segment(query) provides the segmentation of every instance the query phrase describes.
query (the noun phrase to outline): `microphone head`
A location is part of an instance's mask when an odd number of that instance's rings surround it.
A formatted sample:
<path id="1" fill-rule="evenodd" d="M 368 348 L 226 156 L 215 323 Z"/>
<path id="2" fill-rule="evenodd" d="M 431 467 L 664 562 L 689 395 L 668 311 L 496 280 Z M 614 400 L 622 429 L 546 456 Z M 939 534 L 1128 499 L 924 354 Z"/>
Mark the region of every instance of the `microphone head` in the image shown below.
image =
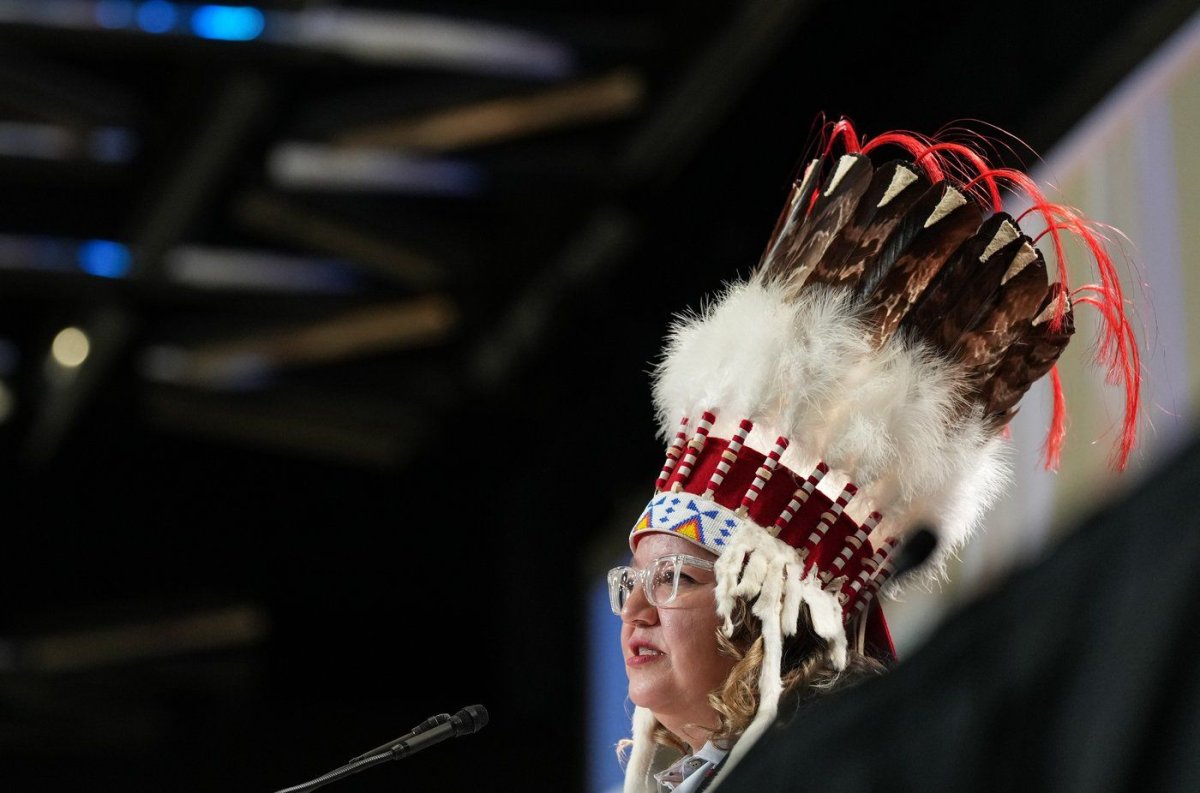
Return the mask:
<path id="1" fill-rule="evenodd" d="M 412 734 L 419 734 L 451 720 L 450 714 L 446 713 L 442 713 L 428 718 L 412 730 Z"/>
<path id="2" fill-rule="evenodd" d="M 932 526 L 926 525 L 920 527 L 910 535 L 900 548 L 893 567 L 892 579 L 897 580 L 918 567 L 928 559 L 938 544 L 938 538 Z"/>
<path id="3" fill-rule="evenodd" d="M 456 713 L 451 720 L 455 728 L 455 736 L 474 734 L 487 725 L 489 718 L 487 710 L 481 705 L 473 705 L 464 708 Z"/>

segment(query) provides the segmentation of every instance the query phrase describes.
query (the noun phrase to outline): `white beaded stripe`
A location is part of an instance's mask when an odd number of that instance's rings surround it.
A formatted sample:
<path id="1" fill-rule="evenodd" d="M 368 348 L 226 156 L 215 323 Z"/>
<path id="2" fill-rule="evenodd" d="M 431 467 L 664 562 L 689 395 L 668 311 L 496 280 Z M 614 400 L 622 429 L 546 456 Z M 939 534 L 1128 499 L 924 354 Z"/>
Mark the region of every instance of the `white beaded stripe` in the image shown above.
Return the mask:
<path id="1" fill-rule="evenodd" d="M 863 567 L 855 581 L 851 585 L 855 592 L 859 592 L 875 572 L 888 561 L 891 553 L 898 541 L 890 539 L 869 558 L 864 560 Z"/>
<path id="2" fill-rule="evenodd" d="M 828 466 L 821 462 L 794 493 L 788 504 L 777 519 L 775 525 L 776 529 L 781 530 L 787 526 L 801 507 L 805 504 L 812 493 L 828 471 Z"/>
<path id="3" fill-rule="evenodd" d="M 883 546 L 871 557 L 863 561 L 863 567 L 854 581 L 850 585 L 852 589 L 855 593 L 859 592 L 882 562 L 885 557 L 885 551 L 887 546 Z"/>
<path id="4" fill-rule="evenodd" d="M 862 595 L 855 608 L 855 616 L 859 616 L 874 599 L 875 593 L 873 590 L 869 590 Z"/>
<path id="5" fill-rule="evenodd" d="M 853 556 L 854 552 L 861 548 L 863 543 L 866 539 L 867 533 L 864 528 L 860 528 L 855 534 L 847 538 L 847 545 L 843 547 L 839 554 L 832 563 L 835 571 L 840 571 L 848 560 Z"/>
<path id="6" fill-rule="evenodd" d="M 666 453 L 667 457 L 655 486 L 660 490 L 664 487 L 676 465 L 682 452 L 682 448 L 686 442 L 686 430 L 689 420 L 685 415 L 680 423 L 680 427 Z"/>
<path id="7" fill-rule="evenodd" d="M 705 498 L 711 498 L 726 476 L 742 447 L 745 439 L 753 424 L 744 418 L 730 440 L 728 445 L 722 453 L 722 458 L 711 477 L 705 493 Z"/>
<path id="8" fill-rule="evenodd" d="M 847 544 L 843 548 L 833 562 L 834 569 L 839 572 L 846 563 L 862 546 L 872 531 L 876 528 L 882 517 L 878 511 L 873 511 L 858 530 L 846 540 Z"/>
<path id="9" fill-rule="evenodd" d="M 850 583 L 850 589 L 853 594 L 857 594 L 861 589 L 866 580 L 866 578 L 863 571 L 855 580 Z"/>
<path id="10" fill-rule="evenodd" d="M 856 606 L 856 614 L 860 614 L 871 601 L 893 572 L 893 566 L 891 557 L 889 557 L 879 572 L 871 581 L 859 604 Z"/>
<path id="11" fill-rule="evenodd" d="M 688 450 L 679 468 L 679 475 L 680 481 L 686 481 L 690 475 L 698 456 L 699 452 L 703 447 L 710 431 L 715 417 L 711 412 L 705 412 L 698 425 L 696 433 L 688 443 Z"/>
<path id="12" fill-rule="evenodd" d="M 835 523 L 842 514 L 845 507 L 857 491 L 857 486 L 852 483 L 848 483 L 829 510 L 823 514 L 817 526 L 807 539 L 808 545 L 815 547 L 821 540 L 830 527 Z"/>
<path id="13" fill-rule="evenodd" d="M 806 500 L 809 494 L 802 487 L 795 491 L 792 498 L 782 512 L 776 523 L 781 529 L 789 523 Z"/>
<path id="14" fill-rule="evenodd" d="M 778 464 L 780 456 L 787 447 L 788 441 L 781 436 L 776 442 L 775 446 L 756 472 L 755 478 L 744 495 L 742 501 L 742 506 L 747 507 L 755 501 L 762 489 L 770 479 Z"/>
<path id="15" fill-rule="evenodd" d="M 697 450 L 704 445 L 702 441 L 698 443 L 694 438 L 689 444 L 688 451 L 679 467 L 679 475 L 682 480 L 686 480 L 689 476 L 694 465 L 697 459 Z"/>

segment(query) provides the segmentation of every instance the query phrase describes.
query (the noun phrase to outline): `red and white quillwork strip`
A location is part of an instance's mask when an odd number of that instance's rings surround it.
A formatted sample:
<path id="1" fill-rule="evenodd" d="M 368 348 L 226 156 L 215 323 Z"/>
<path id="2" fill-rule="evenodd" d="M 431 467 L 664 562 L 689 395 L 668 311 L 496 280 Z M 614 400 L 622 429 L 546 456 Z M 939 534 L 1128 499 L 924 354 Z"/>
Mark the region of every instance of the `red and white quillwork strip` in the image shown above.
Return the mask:
<path id="1" fill-rule="evenodd" d="M 877 570 L 887 561 L 898 542 L 895 538 L 888 538 L 872 556 L 864 561 L 863 566 L 858 575 L 850 585 L 850 600 L 855 599 L 867 584 Z"/>
<path id="2" fill-rule="evenodd" d="M 858 487 L 852 483 L 847 483 L 843 490 L 829 509 L 822 515 L 820 520 L 805 542 L 805 551 L 810 554 L 817 546 L 828 530 L 840 517 L 848 503 L 858 491 Z"/>
<path id="3" fill-rule="evenodd" d="M 701 419 L 696 428 L 696 433 L 688 443 L 686 453 L 679 465 L 679 482 L 686 482 L 696 462 L 698 455 L 704 444 L 715 420 L 715 413 L 706 410 L 702 415 Z"/>
<path id="4" fill-rule="evenodd" d="M 682 453 L 683 448 L 687 440 L 686 434 L 689 418 L 686 416 L 681 419 L 680 427 L 668 449 L 666 460 L 656 483 L 656 490 L 663 491 Z"/>
<path id="5" fill-rule="evenodd" d="M 822 580 L 827 583 L 842 572 L 846 564 L 852 557 L 860 552 L 868 537 L 882 519 L 882 514 L 874 510 L 867 518 L 859 529 L 852 535 L 846 538 L 846 543 L 832 562 L 829 569 L 821 574 Z"/>
<path id="6" fill-rule="evenodd" d="M 894 570 L 894 557 L 889 550 L 889 554 L 876 574 L 867 585 L 865 591 L 855 609 L 855 615 L 863 613 L 866 608 L 891 576 Z"/>
<path id="7" fill-rule="evenodd" d="M 722 457 L 711 477 L 704 495 L 705 498 L 712 498 L 715 491 L 723 482 L 742 447 L 748 434 L 753 427 L 753 422 L 743 418 L 726 448 L 722 452 Z"/>
<path id="8" fill-rule="evenodd" d="M 740 508 L 747 511 L 757 498 L 777 467 L 782 454 L 789 444 L 788 439 L 780 435 L 776 441 L 774 447 L 757 471 L 753 481 L 742 498 Z"/>
<path id="9" fill-rule="evenodd" d="M 775 534 L 779 533 L 785 529 L 798 511 L 805 504 L 820 482 L 829 471 L 828 465 L 820 460 L 814 470 L 793 494 L 791 499 L 775 522 Z"/>

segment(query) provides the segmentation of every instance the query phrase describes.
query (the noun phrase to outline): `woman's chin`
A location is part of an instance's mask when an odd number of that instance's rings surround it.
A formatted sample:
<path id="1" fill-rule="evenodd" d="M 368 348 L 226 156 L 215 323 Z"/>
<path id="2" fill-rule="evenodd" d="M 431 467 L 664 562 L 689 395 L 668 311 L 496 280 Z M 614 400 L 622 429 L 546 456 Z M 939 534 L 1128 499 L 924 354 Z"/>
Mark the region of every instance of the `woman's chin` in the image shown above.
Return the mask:
<path id="1" fill-rule="evenodd" d="M 661 687 L 649 681 L 640 681 L 632 678 L 629 683 L 628 692 L 630 701 L 636 706 L 649 709 L 654 712 L 659 712 L 672 701 L 670 695 L 662 690 Z"/>
<path id="2" fill-rule="evenodd" d="M 648 675 L 631 674 L 629 681 L 629 701 L 635 704 L 639 708 L 647 708 L 657 714 L 671 709 L 672 703 L 678 707 L 680 695 L 679 690 L 662 685 L 661 680 L 656 680 Z"/>

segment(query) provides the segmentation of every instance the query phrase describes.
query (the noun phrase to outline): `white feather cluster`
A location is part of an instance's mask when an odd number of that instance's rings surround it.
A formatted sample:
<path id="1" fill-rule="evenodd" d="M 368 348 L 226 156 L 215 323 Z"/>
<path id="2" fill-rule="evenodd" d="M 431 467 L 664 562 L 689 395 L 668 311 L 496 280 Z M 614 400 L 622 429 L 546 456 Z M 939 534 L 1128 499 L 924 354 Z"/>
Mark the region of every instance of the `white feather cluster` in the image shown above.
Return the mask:
<path id="1" fill-rule="evenodd" d="M 811 285 L 793 299 L 780 284 L 753 280 L 732 285 L 702 312 L 681 317 L 671 329 L 655 379 L 654 395 L 663 437 L 671 437 L 683 415 L 696 419 L 707 409 L 718 414 L 711 434 L 728 439 L 738 421 L 746 417 L 756 424 L 746 444 L 765 453 L 780 434 L 792 442 L 782 462 L 803 475 L 820 458 L 832 468 L 821 489 L 834 494 L 848 480 L 860 487 L 852 515 L 877 509 L 886 516 L 878 531 L 887 536 L 901 535 L 919 523 L 933 527 L 939 539 L 932 568 L 937 569 L 963 543 L 1008 476 L 1000 446 L 978 417 L 968 412 L 961 379 L 952 363 L 897 335 L 881 348 L 873 347 L 868 329 L 844 290 Z"/>

